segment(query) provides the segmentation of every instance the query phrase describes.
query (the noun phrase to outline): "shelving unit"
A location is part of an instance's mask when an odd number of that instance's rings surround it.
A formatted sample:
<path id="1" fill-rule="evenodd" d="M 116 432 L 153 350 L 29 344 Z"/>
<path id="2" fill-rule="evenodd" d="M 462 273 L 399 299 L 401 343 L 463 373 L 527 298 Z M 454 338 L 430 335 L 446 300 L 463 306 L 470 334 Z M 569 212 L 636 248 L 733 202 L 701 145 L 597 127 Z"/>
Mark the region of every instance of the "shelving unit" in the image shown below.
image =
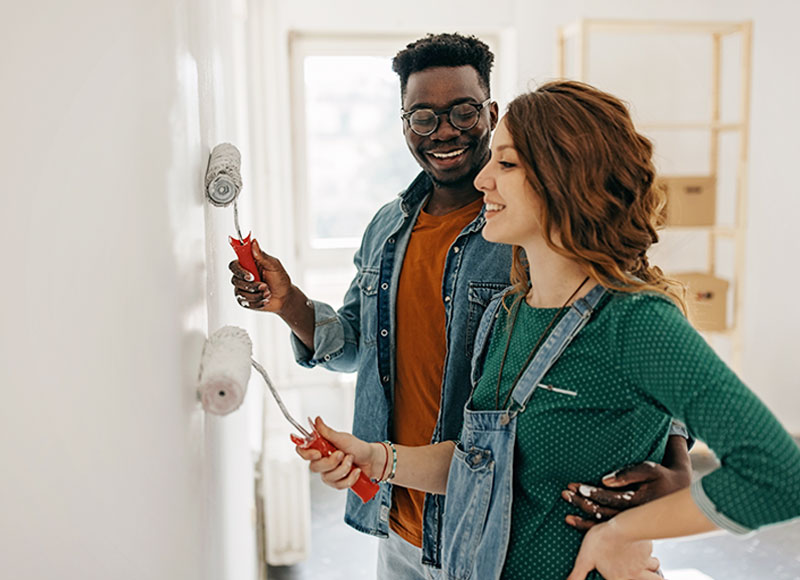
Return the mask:
<path id="1" fill-rule="evenodd" d="M 707 134 L 708 169 L 703 172 L 665 173 L 664 178 L 681 178 L 687 192 L 692 192 L 691 177 L 699 178 L 695 188 L 699 193 L 700 183 L 714 183 L 714 208 L 727 201 L 733 215 L 728 223 L 720 223 L 716 214 L 711 222 L 703 225 L 682 225 L 668 222 L 666 231 L 678 235 L 695 235 L 701 231 L 707 238 L 705 265 L 694 269 L 689 278 L 690 313 L 695 314 L 693 322 L 716 348 L 715 339 L 721 337 L 729 340 L 727 361 L 736 371 L 741 369 L 743 343 L 742 322 L 742 291 L 745 268 L 745 246 L 750 97 L 752 23 L 743 22 L 640 21 L 627 20 L 581 20 L 558 29 L 556 72 L 560 78 L 571 78 L 594 84 L 621 97 L 627 97 L 592 76 L 590 64 L 613 66 L 615 54 L 603 53 L 601 39 L 624 40 L 626 51 L 617 46 L 616 58 L 638 60 L 633 68 L 618 74 L 618 78 L 653 75 L 654 71 L 647 58 L 646 39 L 662 38 L 661 52 L 667 52 L 673 44 L 675 49 L 661 64 L 665 74 L 700 67 L 693 78 L 698 85 L 708 84 L 700 89 L 705 94 L 686 93 L 698 87 L 691 84 L 669 87 L 674 96 L 706 97 L 705 120 L 649 119 L 637 123 L 638 129 L 647 134 Z M 725 274 L 730 286 L 724 296 L 715 296 L 711 290 L 704 290 L 696 274 L 716 277 L 721 269 L 719 260 L 721 244 L 732 244 L 732 263 Z M 726 300 L 722 324 L 703 319 L 704 300 Z M 738 137 L 738 149 L 732 157 L 732 168 L 721 163 L 721 141 L 728 136 Z M 723 118 L 723 105 L 732 99 L 723 100 L 724 89 L 738 101 L 737 113 L 734 119 Z M 679 49 L 679 39 L 691 38 L 693 58 L 686 59 Z M 727 81 L 732 71 L 739 76 L 732 89 Z M 634 102 L 637 107 L 650 104 L 646 95 Z M 656 102 L 664 93 L 652 88 L 650 92 Z M 654 138 L 656 156 L 666 153 Z M 724 288 L 724 284 L 709 278 L 709 284 Z M 738 68 L 725 67 L 737 60 Z M 737 49 L 731 58 L 730 43 Z M 727 189 L 718 185 L 727 178 Z M 681 277 L 676 271 L 668 271 L 672 276 Z"/>

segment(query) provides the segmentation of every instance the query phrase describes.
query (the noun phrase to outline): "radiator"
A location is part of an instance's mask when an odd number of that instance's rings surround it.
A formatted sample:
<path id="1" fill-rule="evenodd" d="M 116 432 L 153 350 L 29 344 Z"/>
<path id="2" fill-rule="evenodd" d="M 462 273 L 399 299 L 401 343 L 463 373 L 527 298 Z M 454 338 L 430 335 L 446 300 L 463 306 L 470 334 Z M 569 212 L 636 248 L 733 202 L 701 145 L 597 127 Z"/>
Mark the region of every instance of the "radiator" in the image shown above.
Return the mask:
<path id="1" fill-rule="evenodd" d="M 310 516 L 309 470 L 306 463 L 298 458 L 286 457 L 284 453 L 277 453 L 278 457 L 270 457 L 270 445 L 263 456 L 261 468 L 261 499 L 263 522 L 263 539 L 265 560 L 268 564 L 282 566 L 295 564 L 306 559 L 310 552 L 310 537 L 311 533 Z M 287 438 L 281 438 L 282 446 L 292 448 Z"/>

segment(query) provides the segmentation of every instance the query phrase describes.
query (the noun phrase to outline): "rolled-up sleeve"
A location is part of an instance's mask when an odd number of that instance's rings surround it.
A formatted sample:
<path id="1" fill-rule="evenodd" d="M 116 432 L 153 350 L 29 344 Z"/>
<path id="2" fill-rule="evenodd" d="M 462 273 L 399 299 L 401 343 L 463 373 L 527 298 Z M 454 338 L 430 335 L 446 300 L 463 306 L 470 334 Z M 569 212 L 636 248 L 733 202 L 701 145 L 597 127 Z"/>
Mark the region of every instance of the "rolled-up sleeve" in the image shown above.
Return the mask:
<path id="1" fill-rule="evenodd" d="M 296 362 L 300 365 L 309 368 L 320 366 L 333 371 L 346 372 L 354 372 L 358 369 L 361 314 L 361 293 L 358 283 L 361 267 L 361 248 L 354 255 L 354 263 L 358 272 L 346 292 L 342 307 L 337 311 L 327 304 L 319 301 L 312 301 L 314 309 L 314 348 L 313 353 L 293 332 L 290 339 Z"/>
<path id="2" fill-rule="evenodd" d="M 707 443 L 719 459 L 721 466 L 692 484 L 692 495 L 699 508 L 717 525 L 736 533 L 744 533 L 762 526 L 800 517 L 800 448 L 759 398 L 727 367 L 703 338 L 690 325 L 675 307 L 658 298 L 636 300 L 620 328 L 621 359 L 629 379 L 669 413 L 685 423 L 691 435 Z"/>

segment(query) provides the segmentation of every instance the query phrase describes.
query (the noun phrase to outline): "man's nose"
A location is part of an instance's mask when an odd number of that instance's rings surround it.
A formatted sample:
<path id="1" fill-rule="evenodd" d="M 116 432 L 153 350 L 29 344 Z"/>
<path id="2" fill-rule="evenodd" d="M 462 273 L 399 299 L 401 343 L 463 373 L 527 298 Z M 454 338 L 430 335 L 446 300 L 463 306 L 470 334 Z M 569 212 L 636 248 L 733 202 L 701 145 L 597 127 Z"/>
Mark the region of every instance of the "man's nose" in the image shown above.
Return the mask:
<path id="1" fill-rule="evenodd" d="M 432 140 L 447 141 L 458 137 L 461 131 L 453 126 L 450 122 L 449 114 L 442 114 L 438 116 L 438 124 L 436 130 L 429 136 Z"/>

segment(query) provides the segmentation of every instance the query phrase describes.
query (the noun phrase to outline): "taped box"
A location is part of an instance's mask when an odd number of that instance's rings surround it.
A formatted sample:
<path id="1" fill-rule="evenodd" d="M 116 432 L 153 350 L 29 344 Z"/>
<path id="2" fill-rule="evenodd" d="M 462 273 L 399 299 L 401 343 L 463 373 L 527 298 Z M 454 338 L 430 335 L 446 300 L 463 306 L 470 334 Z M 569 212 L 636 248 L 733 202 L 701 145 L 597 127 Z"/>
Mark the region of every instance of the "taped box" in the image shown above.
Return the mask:
<path id="1" fill-rule="evenodd" d="M 698 331 L 722 331 L 727 329 L 727 308 L 729 281 L 706 273 L 680 273 L 669 275 L 687 285 L 686 299 L 689 312 L 689 320 Z"/>
<path id="2" fill-rule="evenodd" d="M 656 187 L 662 188 L 666 191 L 667 199 L 666 214 L 666 226 L 713 226 L 716 222 L 716 178 L 708 176 L 663 176 L 656 179 Z"/>

